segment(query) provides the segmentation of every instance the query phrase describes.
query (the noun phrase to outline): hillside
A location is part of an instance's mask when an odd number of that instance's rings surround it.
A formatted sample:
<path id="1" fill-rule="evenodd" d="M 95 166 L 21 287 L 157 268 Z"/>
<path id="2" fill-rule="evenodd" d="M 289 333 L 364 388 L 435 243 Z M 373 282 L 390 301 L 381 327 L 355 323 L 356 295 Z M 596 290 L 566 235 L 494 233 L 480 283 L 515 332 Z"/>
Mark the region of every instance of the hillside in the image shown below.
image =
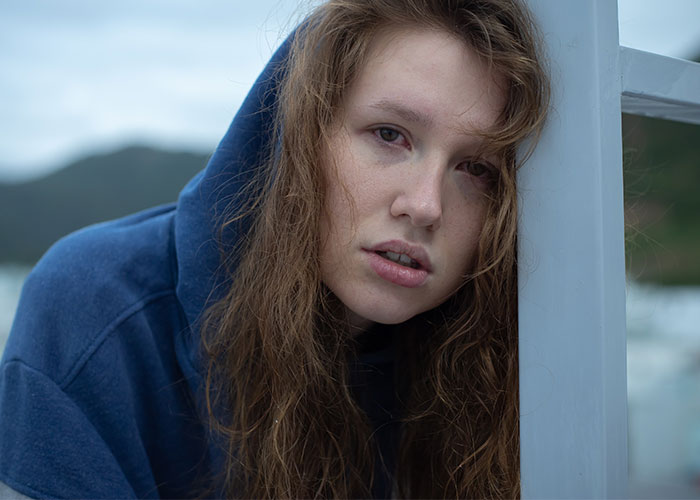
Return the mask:
<path id="1" fill-rule="evenodd" d="M 623 115 L 625 166 L 626 253 L 629 273 L 638 280 L 677 285 L 700 284 L 700 126 L 690 125 L 655 119 Z"/>
<path id="2" fill-rule="evenodd" d="M 130 147 L 113 153 L 88 157 L 71 164 L 43 178 L 20 184 L 0 184 L 0 262 L 7 261 L 30 264 L 35 262 L 55 240 L 66 234 L 86 225 L 119 217 L 152 206 L 176 200 L 178 193 L 190 178 L 206 164 L 207 156 L 202 154 L 168 152 L 144 147 Z"/>

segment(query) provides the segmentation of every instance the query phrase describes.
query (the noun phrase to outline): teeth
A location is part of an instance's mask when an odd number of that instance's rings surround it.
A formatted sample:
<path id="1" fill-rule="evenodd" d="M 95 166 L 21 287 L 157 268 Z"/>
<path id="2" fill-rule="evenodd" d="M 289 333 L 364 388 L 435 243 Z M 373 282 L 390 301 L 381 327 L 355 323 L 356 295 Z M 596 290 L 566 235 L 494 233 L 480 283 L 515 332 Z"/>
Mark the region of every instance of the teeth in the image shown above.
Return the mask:
<path id="1" fill-rule="evenodd" d="M 410 266 L 412 261 L 408 256 L 402 254 L 399 258 L 399 263 L 404 264 L 402 265 Z"/>
<path id="2" fill-rule="evenodd" d="M 385 254 L 387 258 L 398 263 L 400 260 L 401 255 L 393 252 L 387 251 Z"/>
<path id="3" fill-rule="evenodd" d="M 404 254 L 400 254 L 389 251 L 384 252 L 377 252 L 381 255 L 391 261 L 398 263 L 407 267 L 418 268 L 419 264 L 408 256 Z"/>

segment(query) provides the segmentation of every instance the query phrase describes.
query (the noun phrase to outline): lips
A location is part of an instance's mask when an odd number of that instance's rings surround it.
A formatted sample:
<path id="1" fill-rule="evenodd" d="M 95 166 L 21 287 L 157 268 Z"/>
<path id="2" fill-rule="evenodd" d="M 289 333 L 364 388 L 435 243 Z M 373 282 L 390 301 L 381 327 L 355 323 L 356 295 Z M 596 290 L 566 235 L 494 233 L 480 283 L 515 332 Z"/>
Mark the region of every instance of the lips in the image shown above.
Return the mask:
<path id="1" fill-rule="evenodd" d="M 419 268 L 431 272 L 432 270 L 430 260 L 427 253 L 421 246 L 413 245 L 401 240 L 391 240 L 380 243 L 368 249 L 368 251 L 385 253 L 389 252 L 407 256 L 418 264 Z"/>
<path id="2" fill-rule="evenodd" d="M 370 266 L 380 278 L 403 287 L 412 288 L 420 286 L 425 283 L 432 268 L 427 252 L 421 247 L 399 240 L 392 240 L 375 245 L 368 249 L 364 249 L 368 257 Z"/>

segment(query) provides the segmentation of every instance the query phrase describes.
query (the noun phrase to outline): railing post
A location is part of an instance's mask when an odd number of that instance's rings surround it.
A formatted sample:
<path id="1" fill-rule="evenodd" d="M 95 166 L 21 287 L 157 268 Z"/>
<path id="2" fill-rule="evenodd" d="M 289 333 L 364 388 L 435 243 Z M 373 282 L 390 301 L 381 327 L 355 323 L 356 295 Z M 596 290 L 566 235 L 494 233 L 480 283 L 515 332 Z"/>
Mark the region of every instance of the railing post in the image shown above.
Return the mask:
<path id="1" fill-rule="evenodd" d="M 519 236 L 520 281 L 519 304 L 520 330 L 521 443 L 522 498 L 621 498 L 627 495 L 627 445 L 624 229 L 621 139 L 619 48 L 616 1 L 606 0 L 528 0 L 541 28 L 551 64 L 553 87 L 553 110 L 540 144 L 519 175 L 521 225 Z"/>

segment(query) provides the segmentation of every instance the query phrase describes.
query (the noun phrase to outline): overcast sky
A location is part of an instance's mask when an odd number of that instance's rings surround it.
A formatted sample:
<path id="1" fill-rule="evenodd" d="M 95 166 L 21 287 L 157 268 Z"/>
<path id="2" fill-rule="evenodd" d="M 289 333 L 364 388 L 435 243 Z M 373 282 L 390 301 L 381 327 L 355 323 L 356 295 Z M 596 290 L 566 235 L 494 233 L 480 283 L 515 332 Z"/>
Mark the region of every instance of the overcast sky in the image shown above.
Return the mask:
<path id="1" fill-rule="evenodd" d="M 17 180 L 39 175 L 87 153 L 105 151 L 136 142 L 177 149 L 211 150 L 221 137 L 255 77 L 276 46 L 305 11 L 296 0 L 257 0 L 250 2 L 227 0 L 123 0 L 106 2 L 89 0 L 4 0 L 0 5 L 0 180 Z M 700 0 L 620 0 L 620 43 L 674 57 L 692 57 L 700 52 Z"/>

